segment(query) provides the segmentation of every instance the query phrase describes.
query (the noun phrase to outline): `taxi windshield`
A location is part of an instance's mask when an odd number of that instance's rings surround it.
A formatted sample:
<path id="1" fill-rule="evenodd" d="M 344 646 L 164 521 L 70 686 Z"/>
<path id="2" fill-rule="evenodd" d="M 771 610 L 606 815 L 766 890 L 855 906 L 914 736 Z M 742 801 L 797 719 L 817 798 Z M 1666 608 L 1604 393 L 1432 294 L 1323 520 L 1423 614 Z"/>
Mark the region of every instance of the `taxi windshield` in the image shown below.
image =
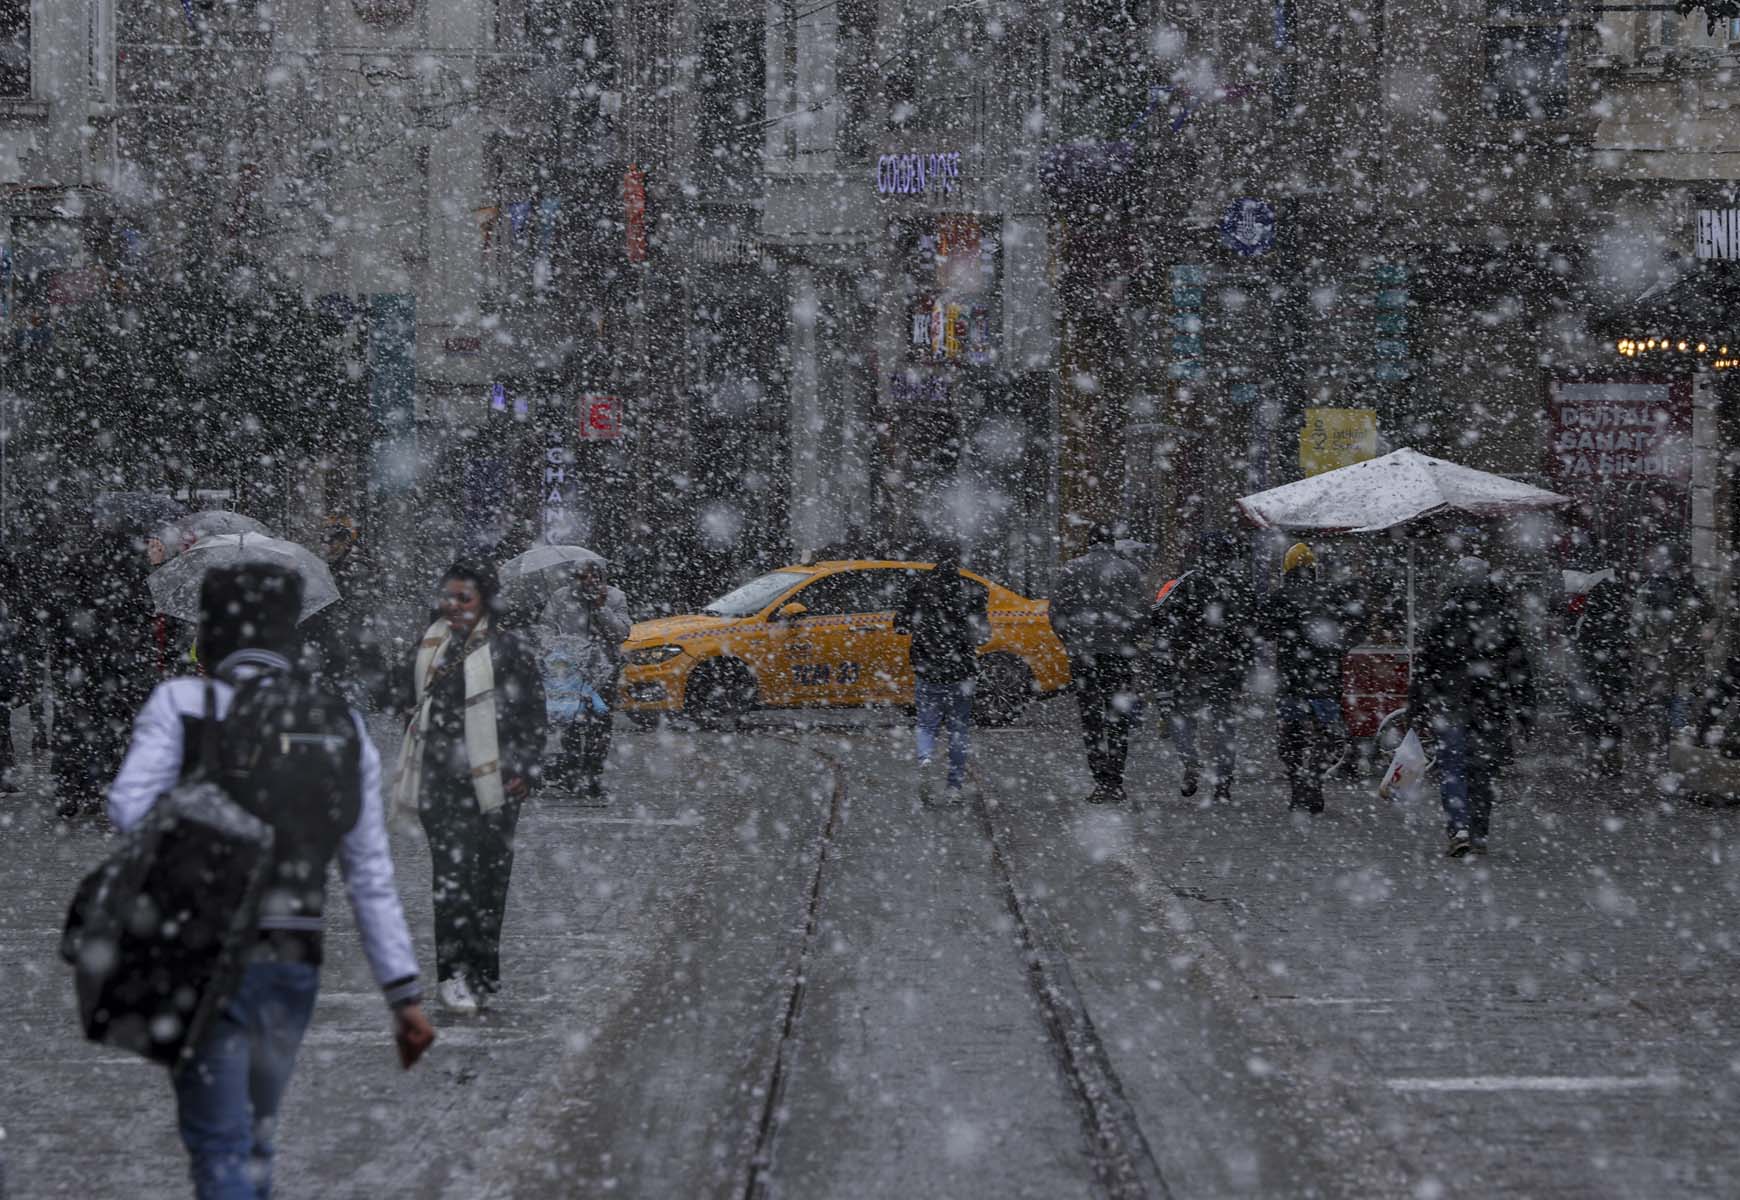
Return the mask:
<path id="1" fill-rule="evenodd" d="M 775 571 L 753 579 L 707 605 L 702 611 L 706 615 L 737 618 L 753 615 L 759 612 L 780 595 L 798 583 L 808 578 L 808 573 L 795 571 Z"/>

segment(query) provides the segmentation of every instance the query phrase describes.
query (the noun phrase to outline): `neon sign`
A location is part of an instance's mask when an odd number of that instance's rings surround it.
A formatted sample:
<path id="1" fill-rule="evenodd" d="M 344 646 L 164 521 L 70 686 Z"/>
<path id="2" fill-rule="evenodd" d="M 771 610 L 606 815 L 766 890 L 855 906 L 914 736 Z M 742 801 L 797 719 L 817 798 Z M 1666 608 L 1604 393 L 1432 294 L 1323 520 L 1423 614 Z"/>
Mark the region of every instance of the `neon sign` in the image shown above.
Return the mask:
<path id="1" fill-rule="evenodd" d="M 934 192 L 952 194 L 959 187 L 961 155 L 958 151 L 945 153 L 884 155 L 877 159 L 875 170 L 877 194 L 922 195 Z"/>

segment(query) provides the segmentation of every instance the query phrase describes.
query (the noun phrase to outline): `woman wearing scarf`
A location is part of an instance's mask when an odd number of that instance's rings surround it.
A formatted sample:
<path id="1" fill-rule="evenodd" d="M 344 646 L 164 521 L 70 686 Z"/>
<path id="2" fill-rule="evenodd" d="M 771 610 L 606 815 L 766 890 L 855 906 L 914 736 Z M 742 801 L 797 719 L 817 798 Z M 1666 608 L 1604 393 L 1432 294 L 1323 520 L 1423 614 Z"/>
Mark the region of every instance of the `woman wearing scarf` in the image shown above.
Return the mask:
<path id="1" fill-rule="evenodd" d="M 418 810 L 431 850 L 439 999 L 451 1011 L 474 1014 L 499 987 L 499 942 L 513 860 L 513 835 L 521 804 L 537 780 L 546 734 L 545 698 L 537 656 L 517 634 L 494 623 L 499 583 L 492 568 L 460 561 L 443 574 L 437 598 L 439 618 L 427 628 L 411 664 L 408 693 L 413 714 L 402 755 L 394 803 Z"/>

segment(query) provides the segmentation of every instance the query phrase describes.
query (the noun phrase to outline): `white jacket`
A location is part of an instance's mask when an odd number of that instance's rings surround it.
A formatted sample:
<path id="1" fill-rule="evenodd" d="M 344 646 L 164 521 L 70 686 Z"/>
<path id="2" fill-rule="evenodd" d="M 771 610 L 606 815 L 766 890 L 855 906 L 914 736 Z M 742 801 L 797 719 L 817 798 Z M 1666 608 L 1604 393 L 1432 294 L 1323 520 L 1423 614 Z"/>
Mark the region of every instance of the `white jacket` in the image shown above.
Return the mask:
<path id="1" fill-rule="evenodd" d="M 419 997 L 418 966 L 396 884 L 381 796 L 381 759 L 355 709 L 351 713 L 360 737 L 361 809 L 357 823 L 340 841 L 338 858 L 348 898 L 362 936 L 364 952 L 390 1005 Z M 159 796 L 175 787 L 182 775 L 187 722 L 203 719 L 207 684 L 214 690 L 217 717 L 221 719 L 228 711 L 233 688 L 221 679 L 182 677 L 158 685 L 136 717 L 131 743 L 108 795 L 108 812 L 115 825 L 124 831 L 139 825 Z M 241 679 L 267 665 L 287 669 L 289 664 L 279 656 L 246 650 L 223 664 Z M 244 656 L 258 660 L 259 665 L 236 662 Z"/>

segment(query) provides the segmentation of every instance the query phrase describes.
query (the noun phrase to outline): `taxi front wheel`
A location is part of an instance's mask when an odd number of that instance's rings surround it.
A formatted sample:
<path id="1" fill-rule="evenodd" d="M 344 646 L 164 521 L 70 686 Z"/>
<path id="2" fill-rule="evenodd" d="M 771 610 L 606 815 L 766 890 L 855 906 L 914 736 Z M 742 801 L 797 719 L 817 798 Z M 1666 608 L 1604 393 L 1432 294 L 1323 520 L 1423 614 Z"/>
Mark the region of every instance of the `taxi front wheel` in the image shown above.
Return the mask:
<path id="1" fill-rule="evenodd" d="M 756 683 L 747 666 L 733 659 L 713 659 L 697 665 L 691 673 L 685 687 L 684 710 L 686 715 L 699 720 L 717 719 L 746 713 L 755 707 L 757 695 Z"/>

